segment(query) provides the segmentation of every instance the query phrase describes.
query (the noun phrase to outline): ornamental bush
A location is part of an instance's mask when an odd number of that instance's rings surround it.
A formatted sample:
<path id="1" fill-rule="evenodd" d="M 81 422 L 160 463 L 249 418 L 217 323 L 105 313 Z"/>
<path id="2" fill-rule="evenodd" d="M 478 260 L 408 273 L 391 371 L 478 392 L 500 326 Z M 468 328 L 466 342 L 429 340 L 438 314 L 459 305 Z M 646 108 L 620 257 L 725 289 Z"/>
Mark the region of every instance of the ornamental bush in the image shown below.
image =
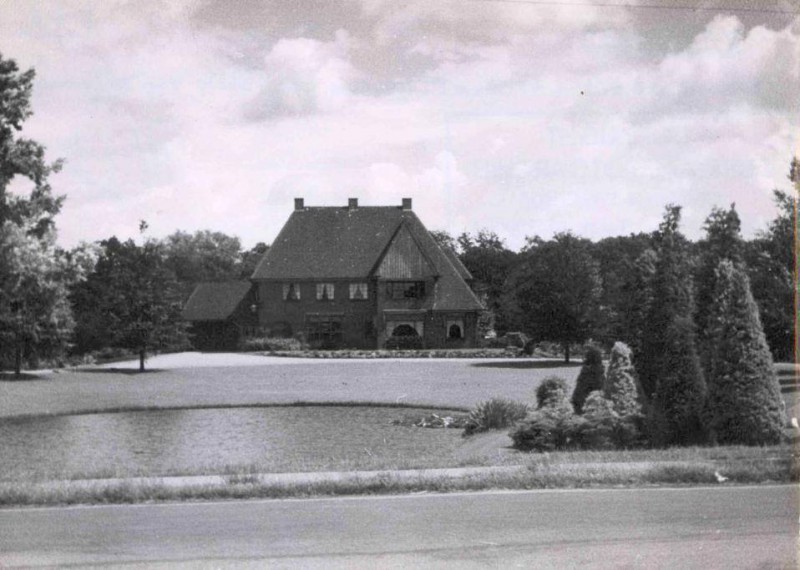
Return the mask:
<path id="1" fill-rule="evenodd" d="M 616 433 L 619 428 L 620 416 L 615 412 L 613 404 L 609 399 L 605 398 L 602 391 L 598 390 L 590 393 L 586 399 L 584 406 L 583 421 L 580 425 L 580 443 L 581 447 L 592 449 L 610 449 L 616 447 Z"/>
<path id="2" fill-rule="evenodd" d="M 644 395 L 636 374 L 632 360 L 632 351 L 627 345 L 621 342 L 616 342 L 612 348 L 608 370 L 602 387 L 605 398 L 612 402 L 614 410 L 620 417 L 635 416 L 642 416 L 644 409 Z"/>
<path id="3" fill-rule="evenodd" d="M 572 412 L 572 407 L 567 397 L 567 384 L 565 380 L 558 376 L 549 376 L 544 379 L 536 390 L 537 408 L 542 408 L 547 406 L 556 407 L 568 407 Z"/>
<path id="4" fill-rule="evenodd" d="M 710 437 L 719 444 L 766 445 L 780 442 L 784 437 L 785 410 L 771 355 L 764 336 L 757 307 L 752 296 L 747 275 L 727 260 L 720 263 L 717 269 L 714 301 L 709 313 L 710 361 L 709 390 L 706 415 Z"/>
<path id="5" fill-rule="evenodd" d="M 567 449 L 576 445 L 577 423 L 573 408 L 567 396 L 567 385 L 565 380 L 557 376 L 551 376 L 544 379 L 537 389 L 536 393 L 538 408 L 533 412 L 529 413 L 523 422 L 514 430 L 510 434 L 515 448 L 527 451 L 547 451 Z"/>
<path id="6" fill-rule="evenodd" d="M 577 414 L 582 413 L 584 402 L 589 394 L 594 391 L 603 389 L 605 376 L 605 370 L 602 358 L 602 354 L 598 348 L 593 346 L 589 346 L 585 353 L 581 370 L 577 379 L 575 388 L 573 392 L 571 401 Z"/>
<path id="7" fill-rule="evenodd" d="M 526 417 L 530 407 L 526 404 L 507 399 L 496 397 L 481 403 L 471 410 L 464 429 L 465 436 L 494 429 L 508 428 Z"/>

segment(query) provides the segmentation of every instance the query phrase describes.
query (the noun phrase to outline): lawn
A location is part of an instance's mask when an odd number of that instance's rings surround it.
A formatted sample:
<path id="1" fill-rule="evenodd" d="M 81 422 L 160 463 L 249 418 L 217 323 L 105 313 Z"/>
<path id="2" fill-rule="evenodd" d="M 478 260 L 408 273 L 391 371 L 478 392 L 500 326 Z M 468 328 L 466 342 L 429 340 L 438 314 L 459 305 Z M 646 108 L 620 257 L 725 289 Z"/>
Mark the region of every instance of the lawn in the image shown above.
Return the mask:
<path id="1" fill-rule="evenodd" d="M 150 364 L 155 370 L 140 374 L 129 370 L 117 371 L 101 368 L 29 376 L 19 381 L 0 381 L 0 417 L 70 413 L 108 410 L 275 404 L 298 402 L 362 402 L 414 404 L 466 409 L 493 396 L 500 396 L 528 402 L 535 402 L 535 389 L 543 378 L 553 374 L 563 376 L 572 386 L 579 371 L 579 364 L 567 367 L 551 361 L 528 361 L 527 367 L 521 367 L 524 361 L 490 362 L 463 359 L 443 360 L 420 360 L 320 361 L 259 357 L 263 359 L 264 365 L 253 365 L 253 360 L 244 360 L 248 365 L 180 367 L 158 369 L 160 360 L 156 357 Z"/>

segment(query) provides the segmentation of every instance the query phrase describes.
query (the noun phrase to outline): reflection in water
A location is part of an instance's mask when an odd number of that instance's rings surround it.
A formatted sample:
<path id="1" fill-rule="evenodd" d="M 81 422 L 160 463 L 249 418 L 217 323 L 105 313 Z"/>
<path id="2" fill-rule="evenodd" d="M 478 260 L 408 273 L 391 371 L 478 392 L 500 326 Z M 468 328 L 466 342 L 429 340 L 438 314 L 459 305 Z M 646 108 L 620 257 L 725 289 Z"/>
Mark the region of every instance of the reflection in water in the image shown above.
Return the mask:
<path id="1" fill-rule="evenodd" d="M 433 443 L 454 450 L 460 440 L 460 432 L 456 430 L 434 430 L 409 428 L 391 425 L 393 419 L 415 414 L 415 410 L 385 408 L 320 406 L 316 407 L 278 407 L 130 412 L 0 420 L 0 479 L 44 478 L 66 473 L 139 473 L 158 474 L 170 471 L 197 471 L 204 467 L 255 463 L 288 464 L 302 468 L 303 458 L 347 459 L 372 455 L 388 455 L 394 457 L 415 457 L 417 450 Z"/>

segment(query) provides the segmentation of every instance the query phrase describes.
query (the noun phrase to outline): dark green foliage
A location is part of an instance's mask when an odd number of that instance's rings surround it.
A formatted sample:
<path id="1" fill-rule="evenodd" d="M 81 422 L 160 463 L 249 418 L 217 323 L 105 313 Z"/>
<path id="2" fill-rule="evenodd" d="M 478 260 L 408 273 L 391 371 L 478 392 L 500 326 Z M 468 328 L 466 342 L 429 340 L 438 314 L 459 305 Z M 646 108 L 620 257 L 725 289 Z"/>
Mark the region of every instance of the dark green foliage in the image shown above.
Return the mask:
<path id="1" fill-rule="evenodd" d="M 269 249 L 270 246 L 262 242 L 258 242 L 254 247 L 249 250 L 242 253 L 241 258 L 241 262 L 239 265 L 239 279 L 249 279 L 253 274 L 257 266 Z"/>
<path id="2" fill-rule="evenodd" d="M 537 388 L 536 392 L 537 404 L 537 408 L 549 406 L 568 406 L 571 410 L 571 405 L 567 398 L 567 384 L 565 380 L 558 376 L 547 376 Z"/>
<path id="3" fill-rule="evenodd" d="M 525 420 L 515 429 L 510 434 L 514 448 L 524 451 L 550 451 L 570 449 L 576 445 L 575 439 L 576 427 L 575 429 L 576 416 L 568 409 L 548 406 L 537 410 L 529 414 Z"/>
<path id="4" fill-rule="evenodd" d="M 740 233 L 741 223 L 733 203 L 728 211 L 715 207 L 706 220 L 704 227 L 706 234 L 705 239 L 697 244 L 700 254 L 700 261 L 696 274 L 695 281 L 697 286 L 695 322 L 697 329 L 698 346 L 704 373 L 707 375 L 710 371 L 710 311 L 714 296 L 717 268 L 722 260 L 729 260 L 739 267 L 743 262 L 743 251 L 744 245 Z"/>
<path id="5" fill-rule="evenodd" d="M 571 400 L 576 413 L 582 413 L 583 405 L 588 395 L 592 392 L 603 388 L 605 377 L 605 368 L 603 363 L 601 351 L 596 346 L 591 346 L 587 348 L 583 361 L 583 364 L 575 385 Z"/>
<path id="6" fill-rule="evenodd" d="M 796 315 L 794 303 L 795 289 L 798 285 L 795 264 L 795 236 L 799 235 L 795 213 L 797 194 L 789 194 L 775 190 L 775 200 L 779 212 L 766 231 L 759 233 L 758 237 L 747 244 L 745 254 L 752 293 L 758 305 L 765 335 L 774 359 L 781 361 L 789 361 L 794 359 L 794 326 Z"/>
<path id="7" fill-rule="evenodd" d="M 569 347 L 571 343 L 580 343 L 589 338 L 598 319 L 598 301 L 601 290 L 601 284 L 598 265 L 591 255 L 591 242 L 567 232 L 556 234 L 550 242 L 537 238 L 529 238 L 527 246 L 521 254 L 521 260 L 509 277 L 506 301 L 508 310 L 515 314 L 520 325 L 536 341 L 547 340 L 560 343 L 564 349 L 565 361 L 569 362 Z"/>
<path id="8" fill-rule="evenodd" d="M 622 303 L 619 310 L 621 324 L 619 337 L 631 347 L 634 355 L 641 354 L 641 344 L 653 296 L 652 288 L 657 258 L 656 252 L 652 249 L 645 249 L 634 261 L 629 270 L 625 275 L 622 287 Z"/>
<path id="9" fill-rule="evenodd" d="M 0 366 L 11 365 L 19 376 L 24 362 L 34 363 L 41 358 L 57 359 L 61 357 L 73 323 L 67 298 L 68 287 L 82 277 L 82 262 L 56 246 L 54 218 L 60 210 L 64 198 L 54 196 L 48 177 L 61 168 L 61 161 L 46 163 L 45 148 L 37 142 L 20 136 L 25 121 L 32 115 L 31 98 L 35 72 L 31 69 L 21 73 L 15 61 L 0 56 Z M 16 179 L 27 179 L 23 182 L 31 188 L 28 193 L 8 192 L 9 185 Z"/>
<path id="10" fill-rule="evenodd" d="M 710 315 L 710 336 L 712 343 L 707 414 L 711 438 L 721 444 L 763 445 L 777 443 L 783 439 L 784 416 L 785 410 L 771 356 L 762 330 L 757 307 L 751 295 L 747 275 L 729 262 L 724 260 L 717 269 L 717 285 Z"/>
<path id="11" fill-rule="evenodd" d="M 609 347 L 616 339 L 625 339 L 629 341 L 640 336 L 640 331 L 636 333 L 630 331 L 630 312 L 647 308 L 648 302 L 642 303 L 637 297 L 647 290 L 647 283 L 632 282 L 632 277 L 638 277 L 636 269 L 637 260 L 647 251 L 652 252 L 652 237 L 648 234 L 641 233 L 625 236 L 609 237 L 597 241 L 592 247 L 592 255 L 598 261 L 602 286 L 598 309 L 600 314 L 592 335 L 593 340 Z"/>
<path id="12" fill-rule="evenodd" d="M 493 398 L 479 404 L 471 410 L 464 429 L 464 435 L 469 435 L 490 430 L 507 428 L 525 418 L 529 410 L 526 404 L 503 398 Z"/>
<path id="13" fill-rule="evenodd" d="M 653 403 L 651 434 L 659 444 L 683 444 L 701 441 L 703 436 L 700 414 L 706 393 L 705 384 L 697 352 L 693 319 L 694 307 L 685 238 L 678 232 L 680 207 L 668 206 L 663 221 L 653 239 L 658 246 L 658 258 L 653 279 L 653 298 L 643 333 L 641 353 L 636 358 L 643 390 Z"/>
<path id="14" fill-rule="evenodd" d="M 474 235 L 463 233 L 456 240 L 459 250 L 459 258 L 473 277 L 474 281 L 472 285 L 477 294 L 482 298 L 488 311 L 494 315 L 495 321 L 494 325 L 500 335 L 509 329 L 508 318 L 501 304 L 501 297 L 503 293 L 506 279 L 518 255 L 506 247 L 503 241 L 496 233 L 483 230 Z M 452 238 L 444 232 L 434 232 L 434 238 L 438 243 L 447 245 L 452 243 Z"/>
<path id="15" fill-rule="evenodd" d="M 165 267 L 163 250 L 159 243 L 150 241 L 140 247 L 131 240 L 124 242 L 112 238 L 101 243 L 102 253 L 93 272 L 73 290 L 71 297 L 77 321 L 76 337 L 81 352 L 111 346 L 123 347 L 139 352 L 141 370 L 147 351 L 155 349 L 166 350 L 183 348 L 188 345 L 184 323 L 180 316 L 180 293 L 172 272 Z"/>
<path id="16" fill-rule="evenodd" d="M 653 398 L 653 405 L 656 409 L 656 414 L 663 417 L 663 423 L 658 422 L 662 429 L 662 434 L 654 434 L 656 438 L 655 444 L 674 445 L 696 444 L 704 441 L 704 433 L 701 418 L 701 414 L 706 395 L 706 388 L 698 356 L 695 349 L 693 324 L 691 320 L 681 316 L 669 324 L 664 334 L 662 366 Z"/>

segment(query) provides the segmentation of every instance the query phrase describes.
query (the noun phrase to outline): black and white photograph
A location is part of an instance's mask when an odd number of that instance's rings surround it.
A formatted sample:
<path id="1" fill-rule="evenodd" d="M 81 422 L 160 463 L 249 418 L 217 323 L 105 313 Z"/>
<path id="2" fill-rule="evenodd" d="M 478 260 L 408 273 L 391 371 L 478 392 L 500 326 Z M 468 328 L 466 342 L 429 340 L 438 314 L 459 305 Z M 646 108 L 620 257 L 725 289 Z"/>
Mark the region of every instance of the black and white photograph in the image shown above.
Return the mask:
<path id="1" fill-rule="evenodd" d="M 0 568 L 283 568 L 287 569 L 504 568 L 797 568 L 800 563 L 800 371 L 798 255 L 800 251 L 800 5 L 797 0 L 0 0 Z"/>

